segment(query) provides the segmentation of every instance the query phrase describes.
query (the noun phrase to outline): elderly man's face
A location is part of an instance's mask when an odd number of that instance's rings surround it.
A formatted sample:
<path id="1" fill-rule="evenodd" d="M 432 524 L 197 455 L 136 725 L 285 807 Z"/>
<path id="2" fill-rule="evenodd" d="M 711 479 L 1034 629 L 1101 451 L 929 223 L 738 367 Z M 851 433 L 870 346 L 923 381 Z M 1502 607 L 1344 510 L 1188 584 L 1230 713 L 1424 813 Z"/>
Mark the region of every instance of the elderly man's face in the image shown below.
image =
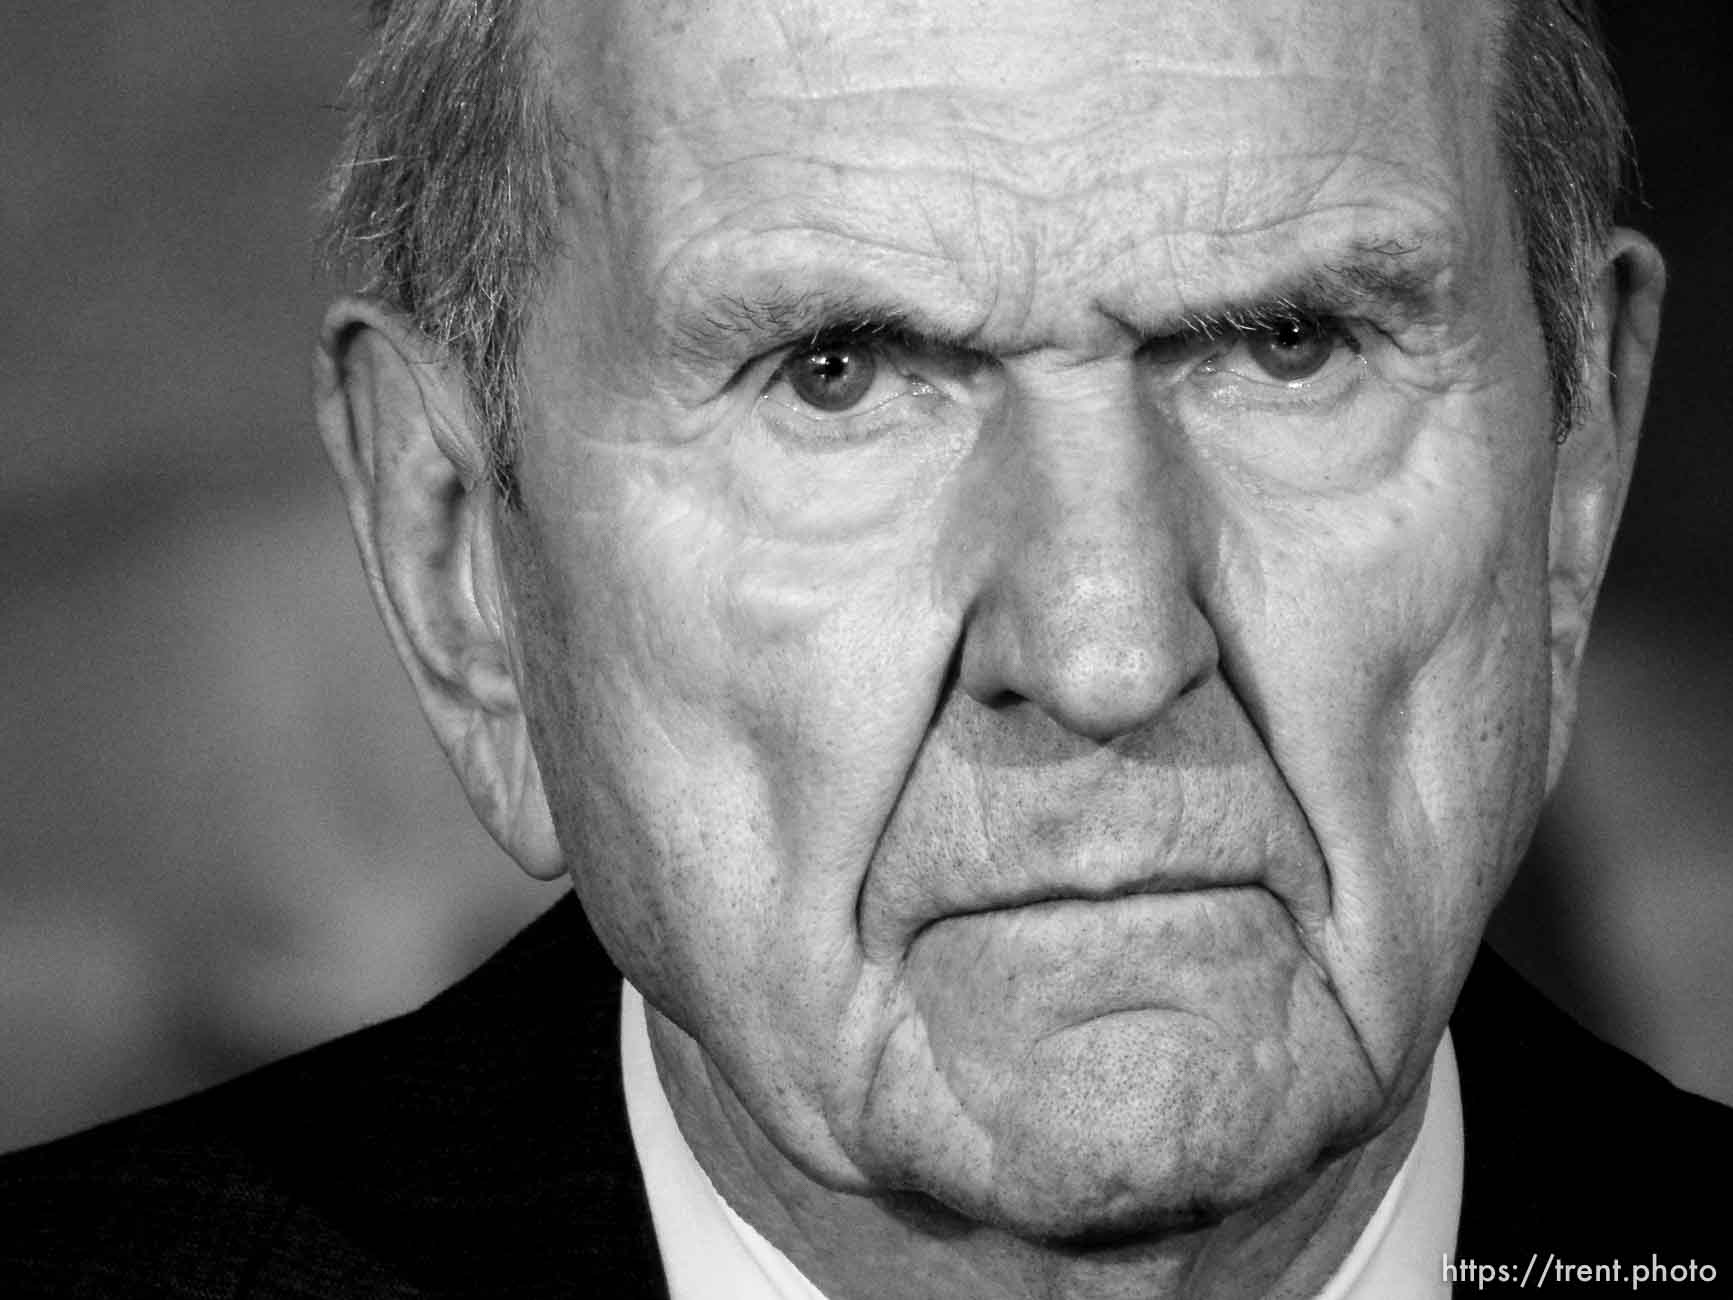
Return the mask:
<path id="1" fill-rule="evenodd" d="M 965 1214 L 1042 1236 L 1157 1224 L 1246 1203 L 1387 1125 L 1414 1100 L 1478 936 L 1530 829 L 1545 780 L 1549 725 L 1548 546 L 1554 463 L 1544 362 L 1489 118 L 1497 48 L 1482 6 L 1445 3 L 885 1 L 617 5 L 609 18 L 556 20 L 545 42 L 577 141 L 566 242 L 525 358 L 530 401 L 512 571 L 529 714 L 559 833 L 590 914 L 624 971 L 714 1065 L 713 1083 L 804 1173 L 836 1189 L 923 1191 Z"/>

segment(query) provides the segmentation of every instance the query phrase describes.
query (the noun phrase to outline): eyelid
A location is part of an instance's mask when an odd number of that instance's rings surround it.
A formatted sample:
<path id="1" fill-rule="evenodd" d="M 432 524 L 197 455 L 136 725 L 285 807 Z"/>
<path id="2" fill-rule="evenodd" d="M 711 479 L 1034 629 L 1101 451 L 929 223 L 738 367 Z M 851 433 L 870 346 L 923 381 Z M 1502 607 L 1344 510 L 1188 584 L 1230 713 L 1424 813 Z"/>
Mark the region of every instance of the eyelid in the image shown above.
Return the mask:
<path id="1" fill-rule="evenodd" d="M 1218 318 L 1197 321 L 1195 327 L 1152 341 L 1145 351 L 1152 351 L 1162 387 L 1188 391 L 1216 405 L 1292 412 L 1332 405 L 1356 390 L 1371 366 L 1365 348 L 1376 328 L 1365 321 L 1344 316 L 1280 305 L 1269 309 L 1235 314 L 1231 321 Z M 1249 350 L 1255 341 L 1296 320 L 1318 329 L 1330 343 L 1330 354 L 1314 373 L 1287 380 L 1265 369 Z"/>

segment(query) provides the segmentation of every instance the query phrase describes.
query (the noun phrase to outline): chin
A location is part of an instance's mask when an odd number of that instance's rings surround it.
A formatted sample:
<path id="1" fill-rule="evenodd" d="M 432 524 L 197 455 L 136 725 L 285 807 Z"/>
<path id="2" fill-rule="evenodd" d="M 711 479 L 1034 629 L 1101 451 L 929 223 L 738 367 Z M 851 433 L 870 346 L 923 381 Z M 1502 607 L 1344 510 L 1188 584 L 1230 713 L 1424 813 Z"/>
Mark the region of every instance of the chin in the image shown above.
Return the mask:
<path id="1" fill-rule="evenodd" d="M 1367 1113 L 1343 1111 L 1336 1090 L 1272 1088 L 1246 1071 L 1188 1070 L 1170 1059 L 1131 1078 L 1082 1080 L 1057 1076 L 1000 1112 L 988 1166 L 977 1178 L 920 1180 L 916 1188 L 969 1220 L 993 1225 L 1022 1239 L 1080 1248 L 1114 1247 L 1204 1228 L 1258 1205 L 1286 1199 L 1330 1158 L 1365 1141 L 1375 1123 Z"/>

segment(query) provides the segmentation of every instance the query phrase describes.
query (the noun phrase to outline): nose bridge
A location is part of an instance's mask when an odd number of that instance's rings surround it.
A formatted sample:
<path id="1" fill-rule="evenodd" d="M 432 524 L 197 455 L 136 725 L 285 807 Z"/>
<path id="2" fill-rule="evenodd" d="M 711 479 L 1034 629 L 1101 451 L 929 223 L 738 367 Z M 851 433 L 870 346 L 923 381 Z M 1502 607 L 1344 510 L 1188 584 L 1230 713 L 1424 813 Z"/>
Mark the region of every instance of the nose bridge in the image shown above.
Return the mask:
<path id="1" fill-rule="evenodd" d="M 1012 480 L 995 493 L 1001 517 L 994 521 L 992 562 L 964 638 L 961 684 L 984 703 L 1002 704 L 1014 696 L 1035 704 L 1068 729 L 1104 742 L 1147 723 L 1208 674 L 1215 660 L 1214 638 L 1192 595 L 1193 565 L 1180 467 L 1162 435 L 1158 417 L 1139 406 L 1131 384 L 1071 377 L 1071 381 L 1015 387 L 1005 434 L 1008 446 L 998 471 Z"/>

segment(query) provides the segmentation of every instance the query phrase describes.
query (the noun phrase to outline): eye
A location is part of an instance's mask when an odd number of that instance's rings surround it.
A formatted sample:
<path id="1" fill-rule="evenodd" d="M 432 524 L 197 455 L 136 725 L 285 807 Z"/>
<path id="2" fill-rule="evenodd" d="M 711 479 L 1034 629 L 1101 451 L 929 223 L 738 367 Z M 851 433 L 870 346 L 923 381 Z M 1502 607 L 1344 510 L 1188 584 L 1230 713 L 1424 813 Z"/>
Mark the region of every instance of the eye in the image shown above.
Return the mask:
<path id="1" fill-rule="evenodd" d="M 907 369 L 906 346 L 893 334 L 852 331 L 846 334 L 820 335 L 784 355 L 762 393 L 766 400 L 809 423 L 835 426 L 829 434 L 865 428 L 859 421 L 906 398 L 933 394 L 933 386 Z"/>
<path id="2" fill-rule="evenodd" d="M 855 407 L 872 388 L 878 369 L 878 360 L 871 349 L 856 340 L 836 343 L 821 342 L 790 355 L 784 362 L 778 373 L 795 396 L 816 410 L 828 413 L 840 413 Z"/>
<path id="3" fill-rule="evenodd" d="M 1285 383 L 1301 381 L 1317 374 L 1331 359 L 1340 340 L 1340 332 L 1315 319 L 1304 317 L 1292 317 L 1245 338 L 1247 357 L 1272 378 Z"/>
<path id="4" fill-rule="evenodd" d="M 1315 379 L 1333 365 L 1361 353 L 1360 343 L 1345 325 L 1335 319 L 1296 312 L 1234 331 L 1221 341 L 1229 345 L 1206 361 L 1202 368 L 1208 373 L 1233 375 L 1255 383 L 1294 386 Z"/>

